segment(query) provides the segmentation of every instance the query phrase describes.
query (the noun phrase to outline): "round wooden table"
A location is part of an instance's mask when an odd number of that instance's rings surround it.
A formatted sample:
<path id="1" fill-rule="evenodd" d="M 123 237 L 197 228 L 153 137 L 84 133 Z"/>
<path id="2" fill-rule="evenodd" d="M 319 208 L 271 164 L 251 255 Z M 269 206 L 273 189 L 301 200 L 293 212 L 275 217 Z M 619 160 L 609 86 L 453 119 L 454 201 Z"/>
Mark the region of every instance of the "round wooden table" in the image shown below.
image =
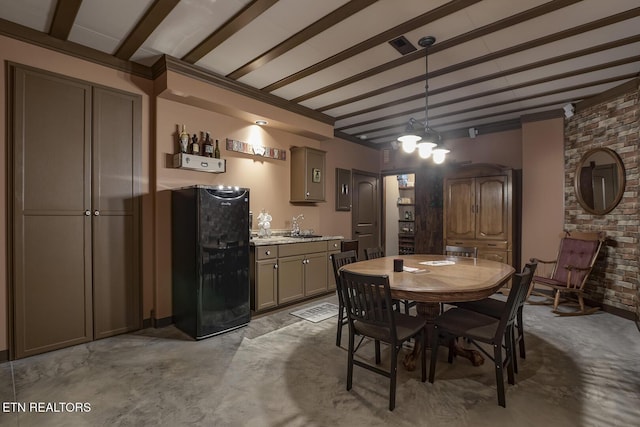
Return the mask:
<path id="1" fill-rule="evenodd" d="M 418 314 L 427 318 L 430 325 L 440 313 L 440 303 L 480 300 L 490 296 L 502 287 L 516 271 L 512 266 L 489 260 L 441 255 L 398 255 L 357 262 L 345 265 L 340 269 L 356 273 L 389 276 L 391 294 L 394 299 L 405 299 L 415 301 Z M 455 352 L 461 356 L 469 358 L 474 365 L 482 364 L 484 360 L 479 353 L 458 347 Z M 411 370 L 415 368 L 415 361 L 419 359 L 419 353 L 416 345 L 414 351 L 405 358 L 404 365 Z M 416 271 L 393 272 L 394 259 L 402 259 L 406 270 L 416 269 Z"/>

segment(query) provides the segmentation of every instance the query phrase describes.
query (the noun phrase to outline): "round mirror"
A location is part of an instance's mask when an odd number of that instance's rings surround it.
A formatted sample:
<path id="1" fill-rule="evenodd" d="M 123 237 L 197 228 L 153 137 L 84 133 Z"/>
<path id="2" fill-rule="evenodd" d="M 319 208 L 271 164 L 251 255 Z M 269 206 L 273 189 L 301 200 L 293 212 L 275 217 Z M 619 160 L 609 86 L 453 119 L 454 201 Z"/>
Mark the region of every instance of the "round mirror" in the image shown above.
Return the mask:
<path id="1" fill-rule="evenodd" d="M 622 161 L 616 152 L 607 148 L 597 148 L 589 151 L 583 156 L 577 167 L 575 175 L 575 187 L 578 201 L 585 210 L 593 214 L 600 215 L 606 214 L 615 208 L 621 199 L 625 189 L 625 173 Z"/>

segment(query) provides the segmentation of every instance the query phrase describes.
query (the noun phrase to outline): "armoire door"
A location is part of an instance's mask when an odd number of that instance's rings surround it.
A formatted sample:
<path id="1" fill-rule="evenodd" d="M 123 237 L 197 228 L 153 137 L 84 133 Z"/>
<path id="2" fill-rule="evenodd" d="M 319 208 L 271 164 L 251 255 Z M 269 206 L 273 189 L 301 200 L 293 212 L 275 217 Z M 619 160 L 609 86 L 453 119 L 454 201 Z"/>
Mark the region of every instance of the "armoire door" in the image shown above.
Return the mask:
<path id="1" fill-rule="evenodd" d="M 20 358 L 140 328 L 138 224 L 137 175 L 140 162 L 140 100 L 137 96 L 95 86 L 54 74 L 22 67 L 11 67 L 12 139 L 12 213 L 11 274 L 13 287 L 12 356 Z"/>
<path id="2" fill-rule="evenodd" d="M 476 178 L 476 239 L 481 240 L 508 240 L 509 231 L 508 227 L 509 203 L 510 198 L 507 177 L 503 175 L 480 177 Z"/>
<path id="3" fill-rule="evenodd" d="M 93 340 L 92 319 L 91 225 L 90 207 L 91 89 L 89 85 L 26 69 L 13 68 L 12 114 L 13 152 L 12 230 L 13 244 L 11 248 L 14 304 L 13 319 L 14 357 L 19 358 Z"/>
<path id="4" fill-rule="evenodd" d="M 445 212 L 444 223 L 447 239 L 474 239 L 476 234 L 476 218 L 475 214 L 476 206 L 475 179 L 472 178 L 446 179 L 445 190 Z"/>

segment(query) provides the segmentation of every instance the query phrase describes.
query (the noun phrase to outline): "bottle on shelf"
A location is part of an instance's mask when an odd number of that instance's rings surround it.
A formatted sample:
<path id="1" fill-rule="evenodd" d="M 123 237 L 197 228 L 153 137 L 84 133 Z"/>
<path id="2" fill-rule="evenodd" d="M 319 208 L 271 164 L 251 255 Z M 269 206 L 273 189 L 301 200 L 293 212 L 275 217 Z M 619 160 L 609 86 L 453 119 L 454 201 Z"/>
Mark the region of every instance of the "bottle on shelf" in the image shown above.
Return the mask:
<path id="1" fill-rule="evenodd" d="M 220 158 L 220 155 L 219 142 L 217 139 L 215 142 L 214 157 L 218 159 Z"/>
<path id="2" fill-rule="evenodd" d="M 198 142 L 198 138 L 196 134 L 193 134 L 192 139 L 191 150 L 192 154 L 196 155 L 200 155 L 200 147 Z"/>
<path id="3" fill-rule="evenodd" d="M 179 142 L 180 152 L 185 153 L 189 152 L 188 151 L 189 144 L 190 140 L 189 134 L 186 132 L 186 128 L 184 124 L 183 123 L 182 128 L 182 129 L 179 135 Z"/>
<path id="4" fill-rule="evenodd" d="M 206 157 L 213 157 L 214 149 L 210 135 L 209 131 L 208 130 L 205 134 L 205 138 L 203 144 L 203 155 Z"/>

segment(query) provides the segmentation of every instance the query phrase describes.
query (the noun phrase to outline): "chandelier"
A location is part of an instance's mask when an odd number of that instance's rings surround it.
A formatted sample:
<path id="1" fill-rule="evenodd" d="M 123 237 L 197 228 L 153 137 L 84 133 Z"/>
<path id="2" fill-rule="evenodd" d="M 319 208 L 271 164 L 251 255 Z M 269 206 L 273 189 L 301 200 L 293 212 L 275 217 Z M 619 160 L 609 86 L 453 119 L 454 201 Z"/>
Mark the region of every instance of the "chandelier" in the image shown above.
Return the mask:
<path id="1" fill-rule="evenodd" d="M 425 51 L 425 118 L 423 122 L 410 117 L 404 132 L 396 139 L 402 143 L 402 150 L 408 153 L 412 153 L 417 149 L 419 156 L 424 159 L 431 157 L 433 158 L 434 163 L 440 164 L 444 162 L 445 157 L 449 150 L 442 148 L 437 148 L 441 138 L 440 134 L 429 126 L 428 117 L 428 48 L 434 44 L 436 40 L 433 36 L 425 36 L 420 39 L 418 43 Z"/>

